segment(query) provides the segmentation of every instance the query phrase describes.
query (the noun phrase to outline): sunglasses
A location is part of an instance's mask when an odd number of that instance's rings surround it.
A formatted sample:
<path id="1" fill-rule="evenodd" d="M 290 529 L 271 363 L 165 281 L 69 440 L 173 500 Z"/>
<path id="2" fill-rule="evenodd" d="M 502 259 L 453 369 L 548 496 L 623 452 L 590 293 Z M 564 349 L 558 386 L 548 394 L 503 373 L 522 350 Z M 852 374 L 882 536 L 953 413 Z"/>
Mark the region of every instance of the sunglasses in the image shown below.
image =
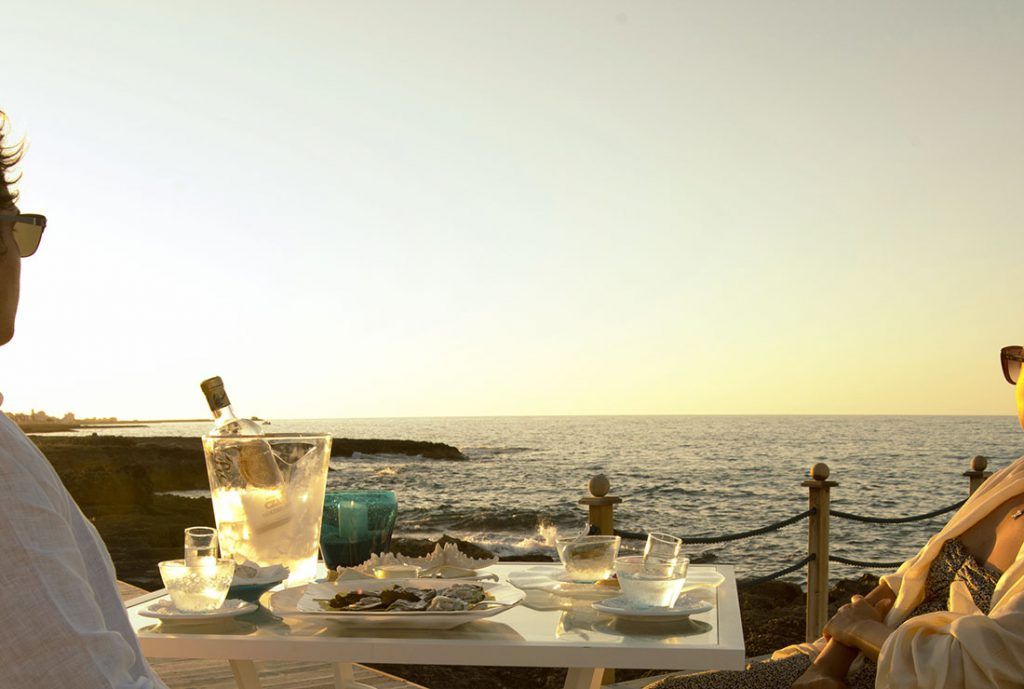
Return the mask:
<path id="1" fill-rule="evenodd" d="M 1002 369 L 1005 379 L 1011 384 L 1016 384 L 1020 374 L 1022 363 L 1024 360 L 1024 347 L 1020 346 L 1008 346 L 1001 349 L 1000 357 Z"/>
<path id="2" fill-rule="evenodd" d="M 0 227 L 9 227 L 13 238 L 18 248 L 21 257 L 26 258 L 34 254 L 38 248 L 47 223 L 46 217 L 38 214 L 0 214 Z"/>

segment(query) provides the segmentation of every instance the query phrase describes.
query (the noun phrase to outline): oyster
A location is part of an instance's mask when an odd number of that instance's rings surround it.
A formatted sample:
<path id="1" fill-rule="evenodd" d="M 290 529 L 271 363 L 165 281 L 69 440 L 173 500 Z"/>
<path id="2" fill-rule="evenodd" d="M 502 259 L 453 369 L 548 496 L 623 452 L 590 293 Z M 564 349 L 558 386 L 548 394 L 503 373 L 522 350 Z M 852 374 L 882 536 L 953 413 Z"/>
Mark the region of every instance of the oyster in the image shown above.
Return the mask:
<path id="1" fill-rule="evenodd" d="M 444 595 L 436 595 L 427 607 L 427 611 L 462 611 L 468 609 L 468 604 L 464 601 L 458 598 L 451 597 Z"/>
<path id="2" fill-rule="evenodd" d="M 417 593 L 411 590 L 397 586 L 381 591 L 378 595 L 384 605 L 389 606 L 398 601 L 417 602 L 421 600 L 421 596 L 417 595 Z"/>
<path id="3" fill-rule="evenodd" d="M 485 593 L 482 587 L 470 584 L 460 584 L 446 588 L 439 592 L 439 596 L 444 596 L 461 600 L 470 605 L 481 601 L 485 599 Z"/>
<path id="4" fill-rule="evenodd" d="M 387 611 L 423 611 L 428 609 L 429 603 L 427 600 L 421 600 L 411 601 L 403 599 L 399 599 L 387 607 Z"/>
<path id="5" fill-rule="evenodd" d="M 354 611 L 361 610 L 369 610 L 380 609 L 384 607 L 384 604 L 380 597 L 373 596 L 366 596 L 343 609 Z"/>

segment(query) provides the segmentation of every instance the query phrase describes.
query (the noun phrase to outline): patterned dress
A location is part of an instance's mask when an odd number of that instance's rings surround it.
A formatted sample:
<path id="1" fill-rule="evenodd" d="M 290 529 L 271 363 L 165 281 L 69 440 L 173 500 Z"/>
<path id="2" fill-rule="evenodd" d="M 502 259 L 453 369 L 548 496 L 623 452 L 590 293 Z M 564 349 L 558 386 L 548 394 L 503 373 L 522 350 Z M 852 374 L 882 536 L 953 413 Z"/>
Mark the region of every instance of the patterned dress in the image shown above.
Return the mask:
<path id="1" fill-rule="evenodd" d="M 924 600 L 910 613 L 911 617 L 928 613 L 947 610 L 950 584 L 956 579 L 965 582 L 977 607 L 984 613 L 988 613 L 996 584 L 1001 575 L 993 570 L 986 568 L 973 557 L 959 540 L 954 538 L 947 541 L 931 566 L 926 582 Z M 786 689 L 808 669 L 812 659 L 800 654 L 779 660 L 770 660 L 750 664 L 745 671 L 714 671 L 668 677 L 648 685 L 644 689 Z M 865 661 L 858 670 L 852 672 L 846 679 L 849 689 L 874 689 L 876 666 L 872 661 Z"/>

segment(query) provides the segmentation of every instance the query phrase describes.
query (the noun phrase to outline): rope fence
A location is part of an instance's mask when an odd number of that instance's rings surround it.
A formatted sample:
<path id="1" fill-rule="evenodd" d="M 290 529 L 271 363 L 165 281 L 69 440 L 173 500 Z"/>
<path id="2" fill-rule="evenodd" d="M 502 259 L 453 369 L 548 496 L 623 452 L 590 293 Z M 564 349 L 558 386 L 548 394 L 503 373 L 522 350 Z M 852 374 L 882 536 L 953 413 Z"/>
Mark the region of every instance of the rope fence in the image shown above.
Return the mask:
<path id="1" fill-rule="evenodd" d="M 897 569 L 902 563 L 902 561 L 887 562 L 869 561 L 856 560 L 835 555 L 829 555 L 828 561 L 852 566 L 856 566 L 871 569 Z"/>
<path id="2" fill-rule="evenodd" d="M 829 510 L 830 515 L 834 517 L 865 523 L 884 524 L 895 524 L 926 520 L 959 509 L 966 501 L 966 499 L 950 505 L 924 514 L 905 517 L 873 517 L 853 514 L 837 510 Z"/>
<path id="3" fill-rule="evenodd" d="M 744 588 L 768 582 L 794 572 L 802 568 L 815 559 L 815 554 L 810 554 L 798 562 L 779 570 L 763 576 L 759 577 L 744 579 L 737 582 L 738 588 Z"/>
<path id="4" fill-rule="evenodd" d="M 808 554 L 799 561 L 767 574 L 738 581 L 737 586 L 744 588 L 777 579 L 807 567 L 807 618 L 806 637 L 809 642 L 818 638 L 827 618 L 829 562 L 868 569 L 897 569 L 903 562 L 862 560 L 829 553 L 829 517 L 862 523 L 882 525 L 901 524 L 928 520 L 959 509 L 968 499 L 922 514 L 900 517 L 881 517 L 856 514 L 829 508 L 830 489 L 839 484 L 828 480 L 830 471 L 827 465 L 819 463 L 812 466 L 810 479 L 801 483 L 809 492 L 809 508 L 803 512 L 755 529 L 733 533 L 681 538 L 683 544 L 721 544 L 765 535 L 808 519 Z M 647 540 L 647 532 L 614 529 L 613 508 L 623 499 L 608 495 L 609 483 L 605 476 L 599 475 L 590 480 L 590 495 L 581 499 L 579 503 L 589 505 L 591 534 L 616 535 L 628 540 Z M 989 475 L 986 457 L 976 456 L 971 460 L 970 469 L 962 475 L 969 478 L 969 494 L 973 494 Z"/>
<path id="5" fill-rule="evenodd" d="M 685 537 L 680 539 L 683 544 L 716 544 L 746 539 L 773 532 L 794 524 L 814 514 L 814 510 L 807 510 L 801 513 L 765 526 L 747 531 L 713 536 Z M 644 532 L 631 532 L 614 529 L 613 534 L 629 540 L 647 540 L 648 534 Z"/>

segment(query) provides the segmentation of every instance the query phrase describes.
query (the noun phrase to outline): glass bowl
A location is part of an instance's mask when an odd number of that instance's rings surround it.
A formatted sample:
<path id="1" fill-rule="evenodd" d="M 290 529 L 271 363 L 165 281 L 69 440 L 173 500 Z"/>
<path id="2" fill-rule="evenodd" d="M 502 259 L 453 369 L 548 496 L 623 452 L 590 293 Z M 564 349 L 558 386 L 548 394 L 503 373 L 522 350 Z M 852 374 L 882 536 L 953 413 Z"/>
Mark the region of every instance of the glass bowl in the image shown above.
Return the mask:
<path id="1" fill-rule="evenodd" d="M 622 539 L 618 536 L 590 535 L 576 538 L 562 548 L 562 557 L 568 578 L 573 582 L 584 583 L 590 583 L 607 578 L 611 575 Z"/>
<path id="2" fill-rule="evenodd" d="M 234 574 L 235 564 L 234 559 L 224 558 L 202 557 L 194 564 L 186 564 L 184 560 L 161 561 L 158 565 L 161 577 L 175 607 L 182 612 L 207 612 L 220 608 L 224 602 Z"/>
<path id="3" fill-rule="evenodd" d="M 580 536 L 560 536 L 555 538 L 555 546 L 557 554 L 561 563 L 565 565 L 564 551 L 566 546 L 578 539 Z"/>
<path id="4" fill-rule="evenodd" d="M 639 608 L 648 607 L 670 607 L 675 604 L 685 583 L 689 562 L 688 558 L 679 558 L 674 561 L 649 561 L 645 563 L 642 556 L 618 557 L 613 564 L 622 594 L 628 604 Z"/>

